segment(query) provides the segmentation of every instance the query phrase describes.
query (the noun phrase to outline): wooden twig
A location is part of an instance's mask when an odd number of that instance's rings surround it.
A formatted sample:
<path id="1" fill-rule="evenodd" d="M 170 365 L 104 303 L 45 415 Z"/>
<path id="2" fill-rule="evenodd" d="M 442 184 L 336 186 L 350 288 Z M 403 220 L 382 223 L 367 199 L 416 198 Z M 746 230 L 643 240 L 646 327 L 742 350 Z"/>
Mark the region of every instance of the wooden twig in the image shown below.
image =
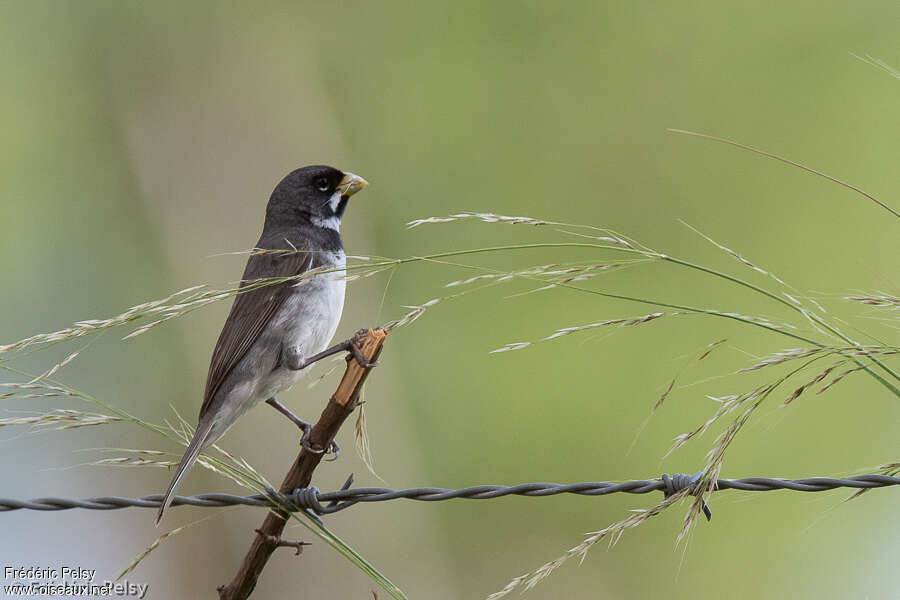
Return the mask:
<path id="1" fill-rule="evenodd" d="M 220 600 L 244 600 L 250 596 L 271 554 L 279 547 L 281 536 L 289 517 L 286 513 L 272 509 L 267 515 L 234 577 L 230 583 L 218 588 Z M 341 381 L 311 432 L 310 441 L 314 448 L 327 448 L 344 422 L 357 406 L 361 389 L 371 369 L 361 367 L 356 360 L 350 359 Z M 314 471 L 324 455 L 308 452 L 302 449 L 284 479 L 279 491 L 283 494 L 289 494 L 298 488 L 308 487 Z M 363 357 L 372 364 L 377 360 L 387 335 L 387 331 L 370 329 L 357 333 Z"/>
<path id="2" fill-rule="evenodd" d="M 265 538 L 269 542 L 274 543 L 278 547 L 289 547 L 297 549 L 295 555 L 298 556 L 302 554 L 303 547 L 307 545 L 311 545 L 310 543 L 301 541 L 289 541 L 266 534 L 260 529 L 256 529 L 255 532 Z"/>

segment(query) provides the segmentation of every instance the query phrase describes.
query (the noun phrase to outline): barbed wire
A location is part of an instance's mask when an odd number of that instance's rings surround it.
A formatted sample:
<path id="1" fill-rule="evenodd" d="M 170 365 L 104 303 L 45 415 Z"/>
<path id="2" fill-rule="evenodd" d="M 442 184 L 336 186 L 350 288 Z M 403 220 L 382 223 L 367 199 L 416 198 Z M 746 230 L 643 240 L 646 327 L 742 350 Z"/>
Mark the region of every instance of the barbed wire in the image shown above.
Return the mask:
<path id="1" fill-rule="evenodd" d="M 352 473 L 340 490 L 322 493 L 314 486 L 299 489 L 285 496 L 270 489 L 266 494 L 243 496 L 221 493 L 208 493 L 191 496 L 175 496 L 172 506 L 221 507 L 241 505 L 283 509 L 287 507 L 307 511 L 311 516 L 330 514 L 357 504 L 403 499 L 432 502 L 456 499 L 484 500 L 510 496 L 543 497 L 564 494 L 599 496 L 617 493 L 641 494 L 662 491 L 666 497 L 686 489 L 694 493 L 702 473 L 665 475 L 660 478 L 619 482 L 585 482 L 562 484 L 541 482 L 520 484 L 512 486 L 482 485 L 456 489 L 427 487 L 399 490 L 378 487 L 350 488 L 354 479 Z M 807 492 L 821 492 L 840 488 L 869 489 L 900 485 L 900 477 L 877 474 L 870 474 L 843 478 L 817 477 L 798 479 L 786 479 L 759 477 L 717 480 L 715 490 L 769 491 L 784 490 Z M 50 497 L 27 500 L 0 499 L 0 512 L 20 510 L 55 511 L 79 508 L 93 510 L 114 510 L 131 507 L 158 508 L 163 496 L 156 494 L 135 498 L 107 496 L 80 500 Z M 710 518 L 709 510 L 705 508 L 704 513 Z"/>

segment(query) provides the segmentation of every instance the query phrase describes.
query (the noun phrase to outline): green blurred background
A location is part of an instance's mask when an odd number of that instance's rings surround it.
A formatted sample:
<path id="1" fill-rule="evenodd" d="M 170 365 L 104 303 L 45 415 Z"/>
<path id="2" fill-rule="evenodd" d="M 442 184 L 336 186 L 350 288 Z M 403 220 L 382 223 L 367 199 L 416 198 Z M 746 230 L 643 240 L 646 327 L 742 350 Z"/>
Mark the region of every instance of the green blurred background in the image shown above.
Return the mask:
<path id="1" fill-rule="evenodd" d="M 483 2 L 177 3 L 21 1 L 0 3 L 0 251 L 2 343 L 105 315 L 191 285 L 235 281 L 245 258 L 214 255 L 249 248 L 257 238 L 268 193 L 283 174 L 306 163 L 328 163 L 364 175 L 373 185 L 353 200 L 343 227 L 349 253 L 400 257 L 454 249 L 560 239 L 554 231 L 470 222 L 405 229 L 407 220 L 471 209 L 612 227 L 661 250 L 766 283 L 678 223 L 681 218 L 786 279 L 878 338 L 897 339 L 896 324 L 840 300 L 848 291 L 898 291 L 897 220 L 848 190 L 760 156 L 664 131 L 674 126 L 721 135 L 780 153 L 850 181 L 896 206 L 900 82 L 849 55 L 867 53 L 900 65 L 900 9 L 895 2 L 850 3 Z M 716 378 L 793 342 L 722 320 L 685 317 L 547 342 L 519 352 L 487 354 L 508 342 L 535 339 L 560 327 L 650 312 L 654 309 L 561 290 L 513 298 L 529 285 L 514 284 L 436 306 L 413 325 L 395 332 L 367 389 L 368 418 L 377 471 L 391 487 L 627 479 L 700 469 L 714 433 L 661 460 L 673 437 L 705 421 L 716 406 L 704 397 L 748 390 L 766 375 Z M 677 508 L 627 534 L 611 552 L 601 543 L 580 567 L 571 562 L 531 592 L 530 598 L 730 597 L 895 598 L 900 537 L 896 490 L 882 490 L 845 505 L 846 494 L 717 494 L 712 523 L 700 523 L 685 546 L 673 546 L 685 511 Z M 415 599 L 480 598 L 576 545 L 586 531 L 597 530 L 660 498 L 621 495 L 599 499 L 566 497 L 427 504 L 396 502 L 354 509 L 328 519 L 330 525 Z M 812 476 L 866 472 L 900 458 L 898 401 L 865 376 L 855 375 L 822 396 L 806 395 L 789 407 L 764 406 L 728 453 L 724 476 Z M 153 421 L 197 413 L 211 347 L 229 306 L 221 303 L 125 343 L 117 330 L 100 338 L 60 375 L 66 382 Z M 162 491 L 170 477 L 164 469 L 67 468 L 98 458 L 78 449 L 104 447 L 179 449 L 124 425 L 36 435 L 7 430 L 0 442 L 2 497 L 136 495 Z M 159 535 L 148 510 L 14 514 L 3 516 L 0 564 L 98 568 L 100 578 L 112 578 Z M 258 509 L 234 508 L 163 543 L 128 579 L 151 584 L 152 599 L 208 597 L 231 577 L 263 515 Z M 606 275 L 593 288 L 786 320 L 780 306 L 669 265 L 648 265 Z M 447 293 L 442 284 L 472 273 L 431 263 L 351 284 L 340 336 L 402 315 L 404 308 Z M 274 556 L 254 597 L 368 598 L 374 584 L 318 542 L 298 560 L 287 549 Z M 223 442 L 278 482 L 296 452 L 296 431 L 273 411 L 258 409 L 243 419 Z M 352 428 L 346 427 L 341 460 L 320 467 L 316 484 L 329 490 L 353 470 L 360 485 L 380 485 L 353 453 Z M 561 250 L 516 252 L 465 261 L 509 268 L 594 257 L 589 253 Z M 310 392 L 302 384 L 281 400 L 314 417 L 336 381 L 335 375 Z M 233 484 L 195 468 L 182 491 L 236 491 Z M 655 400 L 677 373 L 680 384 L 627 452 Z M 82 344 L 28 357 L 18 365 L 38 372 Z M 180 507 L 169 514 L 170 528 L 214 513 Z M 690 359 L 721 337 L 729 341 L 699 367 Z M 8 408 L 45 410 L 61 403 L 33 401 Z"/>

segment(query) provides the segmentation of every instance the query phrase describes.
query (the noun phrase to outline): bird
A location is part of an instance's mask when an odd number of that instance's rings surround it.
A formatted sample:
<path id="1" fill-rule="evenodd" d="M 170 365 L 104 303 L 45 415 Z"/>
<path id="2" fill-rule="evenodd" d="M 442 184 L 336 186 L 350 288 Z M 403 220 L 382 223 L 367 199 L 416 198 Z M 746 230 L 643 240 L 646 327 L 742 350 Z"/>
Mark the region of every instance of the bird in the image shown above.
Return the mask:
<path id="1" fill-rule="evenodd" d="M 328 348 L 340 321 L 345 298 L 346 258 L 340 233 L 340 224 L 350 197 L 369 184 L 363 177 L 325 165 L 313 165 L 294 170 L 276 185 L 267 204 L 262 233 L 247 262 L 237 294 L 213 351 L 197 426 L 160 505 L 156 520 L 158 526 L 180 483 L 202 452 L 218 441 L 238 419 L 252 407 L 265 402 L 287 417 L 303 430 L 301 445 L 312 452 L 339 452 L 336 443 L 327 449 L 313 448 L 308 441 L 311 425 L 295 415 L 275 398 L 303 376 L 309 364 L 346 350 L 364 367 L 374 367 L 361 356 L 357 336 Z"/>

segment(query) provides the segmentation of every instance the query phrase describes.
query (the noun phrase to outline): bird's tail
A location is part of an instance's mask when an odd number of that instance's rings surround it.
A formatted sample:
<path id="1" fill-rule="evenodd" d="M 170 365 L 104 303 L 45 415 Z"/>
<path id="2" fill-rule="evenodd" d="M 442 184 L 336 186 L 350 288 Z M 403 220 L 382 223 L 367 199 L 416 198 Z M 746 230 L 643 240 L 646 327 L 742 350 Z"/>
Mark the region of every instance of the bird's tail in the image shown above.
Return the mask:
<path id="1" fill-rule="evenodd" d="M 181 481 L 199 457 L 201 451 L 207 447 L 212 428 L 214 421 L 210 420 L 206 422 L 199 424 L 187 448 L 172 480 L 165 494 L 157 514 L 156 525 L 158 526 L 166 509 L 171 505 L 176 490 Z"/>

